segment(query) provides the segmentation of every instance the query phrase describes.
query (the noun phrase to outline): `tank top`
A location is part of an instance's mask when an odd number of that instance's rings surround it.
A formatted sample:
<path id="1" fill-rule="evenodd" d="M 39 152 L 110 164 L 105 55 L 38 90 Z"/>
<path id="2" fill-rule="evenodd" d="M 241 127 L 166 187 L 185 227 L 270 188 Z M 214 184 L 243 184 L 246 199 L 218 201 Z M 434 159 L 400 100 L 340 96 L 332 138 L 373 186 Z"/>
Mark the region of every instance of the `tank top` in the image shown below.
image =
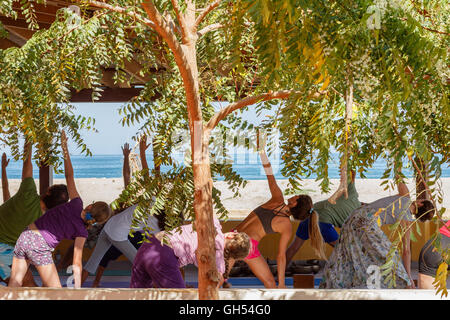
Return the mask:
<path id="1" fill-rule="evenodd" d="M 274 209 L 267 209 L 260 206 L 253 210 L 261 222 L 266 234 L 269 234 L 276 233 L 272 228 L 271 224 L 274 217 L 277 216 L 282 216 L 288 218 L 290 217 L 283 214 L 280 214 L 280 210 L 284 208 L 285 204 L 282 204 L 282 205 Z M 275 210 L 279 208 L 281 208 L 279 210 Z"/>

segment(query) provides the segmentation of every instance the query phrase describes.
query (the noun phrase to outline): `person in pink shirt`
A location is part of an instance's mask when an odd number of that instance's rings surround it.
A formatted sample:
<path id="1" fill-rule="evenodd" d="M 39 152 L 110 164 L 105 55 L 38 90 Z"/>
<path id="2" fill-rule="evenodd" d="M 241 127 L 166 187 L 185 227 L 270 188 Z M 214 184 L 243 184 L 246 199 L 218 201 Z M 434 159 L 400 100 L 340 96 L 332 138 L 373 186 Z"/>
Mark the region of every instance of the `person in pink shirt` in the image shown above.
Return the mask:
<path id="1" fill-rule="evenodd" d="M 419 289 L 434 289 L 433 283 L 435 279 L 436 274 L 440 264 L 444 261 L 442 256 L 436 249 L 435 245 L 434 247 L 435 236 L 427 241 L 421 250 L 418 261 L 419 265 L 418 281 L 418 285 Z M 441 249 L 445 250 L 450 248 L 450 221 L 447 221 L 439 230 L 438 238 L 440 236 Z"/>
<path id="2" fill-rule="evenodd" d="M 188 224 L 181 227 L 181 232 L 174 230 L 170 232 L 162 231 L 148 239 L 142 245 L 139 249 L 133 264 L 130 284 L 130 288 L 186 288 L 180 269 L 189 264 L 197 265 L 196 251 L 198 246 L 197 232 L 193 230 L 193 224 Z M 250 239 L 245 233 L 237 232 L 222 233 L 221 226 L 219 220 L 214 217 L 214 226 L 216 230 L 215 244 L 216 254 L 216 264 L 218 272 L 222 275 L 229 272 L 230 262 L 243 259 L 249 254 L 250 248 Z M 223 276 L 218 285 L 220 287 L 223 282 Z"/>

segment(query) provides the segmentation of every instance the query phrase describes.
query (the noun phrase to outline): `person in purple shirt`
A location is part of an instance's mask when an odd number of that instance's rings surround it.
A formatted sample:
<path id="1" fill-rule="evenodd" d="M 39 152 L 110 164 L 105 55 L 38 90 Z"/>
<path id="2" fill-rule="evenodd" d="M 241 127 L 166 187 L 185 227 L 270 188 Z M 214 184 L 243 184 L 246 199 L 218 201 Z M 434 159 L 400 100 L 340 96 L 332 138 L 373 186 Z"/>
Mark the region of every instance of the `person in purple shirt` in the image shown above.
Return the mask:
<path id="1" fill-rule="evenodd" d="M 56 184 L 49 187 L 44 194 L 38 195 L 37 188 L 33 178 L 32 155 L 32 144 L 25 136 L 24 147 L 24 157 L 22 171 L 22 180 L 18 191 L 11 197 L 7 175 L 6 168 L 9 162 L 5 153 L 2 156 L 1 166 L 2 176 L 1 178 L 4 203 L 0 207 L 0 282 L 4 282 L 8 284 L 11 272 L 11 267 L 14 254 L 14 247 L 21 233 L 29 224 L 33 222 L 41 216 L 49 209 L 61 204 L 66 203 L 69 199 L 66 185 L 62 184 Z M 23 285 L 29 287 L 36 287 L 37 285 L 34 280 L 31 270 L 29 269 L 24 278 Z"/>
<path id="2" fill-rule="evenodd" d="M 197 260 L 196 253 L 198 245 L 197 232 L 193 230 L 193 224 L 182 225 L 180 232 L 174 230 L 169 232 L 162 231 L 153 236 L 143 243 L 139 249 L 133 263 L 130 288 L 186 288 L 180 269 L 189 264 L 197 265 Z M 218 271 L 221 275 L 229 272 L 229 267 L 234 261 L 243 259 L 249 254 L 250 248 L 250 239 L 247 234 L 239 232 L 230 232 L 223 234 L 219 220 L 214 217 L 214 226 L 217 232 L 215 238 L 216 260 L 216 266 Z M 223 282 L 223 276 L 217 285 L 221 286 Z"/>
<path id="3" fill-rule="evenodd" d="M 44 287 L 61 287 L 60 280 L 51 254 L 62 239 L 71 239 L 75 240 L 73 259 L 74 285 L 78 289 L 81 285 L 82 256 L 84 244 L 88 235 L 87 229 L 92 225 L 105 223 L 111 215 L 111 210 L 108 204 L 104 202 L 96 202 L 83 209 L 83 203 L 76 188 L 73 169 L 67 147 L 67 140 L 64 130 L 61 135 L 61 143 L 64 159 L 64 167 L 68 193 L 70 201 L 48 210 L 45 214 L 29 225 L 27 229 L 22 232 L 17 241 L 15 247 L 9 287 L 22 287 L 23 280 L 30 263 L 35 266 L 41 278 Z"/>

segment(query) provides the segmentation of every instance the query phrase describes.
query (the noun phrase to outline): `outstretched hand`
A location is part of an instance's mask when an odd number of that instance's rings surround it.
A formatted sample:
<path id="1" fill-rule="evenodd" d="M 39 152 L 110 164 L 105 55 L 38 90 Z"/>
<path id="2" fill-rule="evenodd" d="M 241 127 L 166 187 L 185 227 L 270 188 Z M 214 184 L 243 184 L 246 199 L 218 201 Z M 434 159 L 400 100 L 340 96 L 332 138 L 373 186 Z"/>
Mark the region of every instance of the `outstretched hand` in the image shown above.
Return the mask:
<path id="1" fill-rule="evenodd" d="M 7 159 L 6 153 L 3 153 L 2 158 L 2 168 L 6 168 L 8 166 L 10 159 Z"/>
<path id="2" fill-rule="evenodd" d="M 125 143 L 123 147 L 122 146 L 122 150 L 124 157 L 128 157 L 131 151 L 131 150 L 128 143 Z"/>
<path id="3" fill-rule="evenodd" d="M 150 142 L 148 145 L 147 142 L 147 136 L 144 134 L 141 138 L 139 142 L 139 147 L 141 152 L 145 151 L 150 146 Z"/>
<path id="4" fill-rule="evenodd" d="M 63 155 L 66 157 L 68 154 L 67 140 L 68 140 L 64 130 L 62 130 L 61 133 L 61 147 L 63 151 Z"/>

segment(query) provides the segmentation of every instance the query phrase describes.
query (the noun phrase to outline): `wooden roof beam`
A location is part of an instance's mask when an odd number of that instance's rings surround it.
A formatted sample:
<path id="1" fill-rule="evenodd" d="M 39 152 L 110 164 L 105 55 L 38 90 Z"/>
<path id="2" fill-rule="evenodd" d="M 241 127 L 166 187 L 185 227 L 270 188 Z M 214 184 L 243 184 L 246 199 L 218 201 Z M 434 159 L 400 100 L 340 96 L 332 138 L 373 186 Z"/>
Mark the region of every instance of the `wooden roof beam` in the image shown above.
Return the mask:
<path id="1" fill-rule="evenodd" d="M 125 60 L 124 63 L 124 71 L 126 72 L 140 82 L 143 83 L 150 81 L 150 78 L 147 76 L 141 76 L 140 73 L 141 69 L 142 71 L 142 67 L 136 60 L 132 59 L 131 61 Z"/>
<path id="2" fill-rule="evenodd" d="M 10 40 L 5 38 L 1 39 L 0 40 L 0 49 L 4 50 L 13 47 L 20 47 L 17 44 Z"/>
<path id="3" fill-rule="evenodd" d="M 49 14 L 55 16 L 58 10 L 64 7 L 68 7 L 71 3 L 67 3 L 67 5 L 60 4 L 60 5 L 47 1 L 46 4 L 33 3 L 34 10 L 36 13 L 40 13 Z M 13 9 L 18 12 L 21 12 L 21 7 L 20 3 L 16 2 L 13 5 Z"/>
<path id="4" fill-rule="evenodd" d="M 142 88 L 133 87 L 131 88 L 103 88 L 103 92 L 101 94 L 100 100 L 95 102 L 127 102 L 134 97 L 138 96 Z M 74 90 L 72 92 L 72 96 L 70 100 L 73 103 L 81 102 L 92 103 L 92 89 L 84 89 L 78 92 Z"/>
<path id="5" fill-rule="evenodd" d="M 32 37 L 33 33 L 32 31 L 28 31 L 23 29 L 17 29 L 10 26 L 5 26 L 5 28 L 8 32 L 8 39 L 15 43 L 20 47 L 21 47 Z"/>
<path id="6" fill-rule="evenodd" d="M 23 19 L 19 19 L 15 20 L 11 18 L 3 16 L 0 16 L 0 21 L 5 27 L 9 26 L 17 28 L 25 29 L 29 30 L 29 23 L 28 23 Z M 42 29 L 48 29 L 51 25 L 51 24 L 40 22 L 38 21 L 39 28 Z"/>

